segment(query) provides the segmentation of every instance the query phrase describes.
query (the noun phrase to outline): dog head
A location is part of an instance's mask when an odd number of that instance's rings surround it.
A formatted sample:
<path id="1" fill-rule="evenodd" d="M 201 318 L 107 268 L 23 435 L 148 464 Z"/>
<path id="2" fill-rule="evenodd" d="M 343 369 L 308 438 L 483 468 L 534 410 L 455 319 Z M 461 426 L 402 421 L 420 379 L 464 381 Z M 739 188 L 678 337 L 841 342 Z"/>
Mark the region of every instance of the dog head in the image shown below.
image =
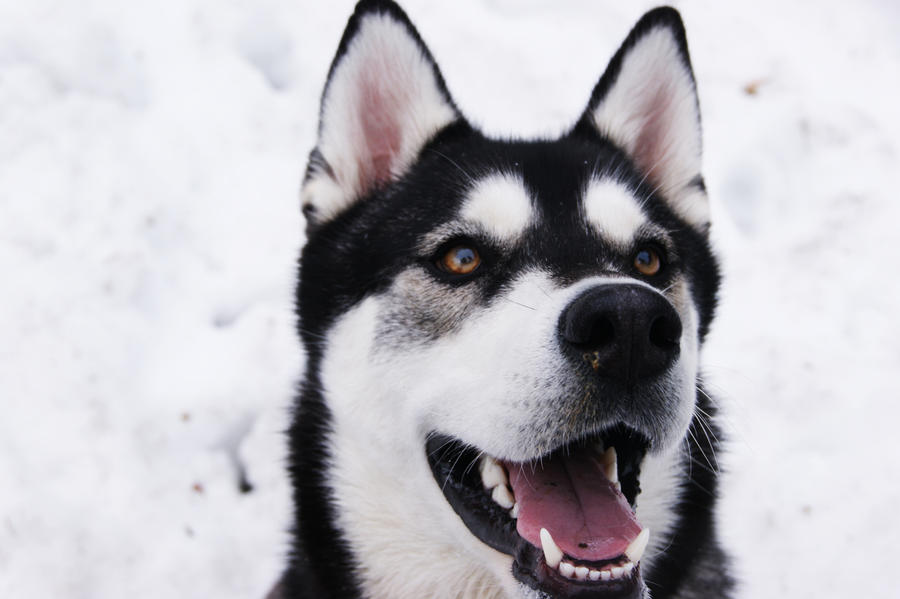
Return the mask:
<path id="1" fill-rule="evenodd" d="M 657 9 L 643 16 L 612 59 L 575 126 L 557 140 L 490 140 L 466 121 L 454 103 L 433 58 L 404 13 L 390 1 L 361 1 L 340 43 L 322 99 L 318 143 L 311 156 L 301 196 L 308 226 L 298 297 L 301 335 L 308 351 L 308 368 L 298 421 L 300 534 L 317 571 L 371 597 L 475 596 L 638 597 L 674 522 L 684 441 L 697 409 L 698 352 L 713 312 L 718 275 L 707 237 L 710 212 L 700 171 L 701 141 L 698 105 L 683 27 L 674 9 Z"/>

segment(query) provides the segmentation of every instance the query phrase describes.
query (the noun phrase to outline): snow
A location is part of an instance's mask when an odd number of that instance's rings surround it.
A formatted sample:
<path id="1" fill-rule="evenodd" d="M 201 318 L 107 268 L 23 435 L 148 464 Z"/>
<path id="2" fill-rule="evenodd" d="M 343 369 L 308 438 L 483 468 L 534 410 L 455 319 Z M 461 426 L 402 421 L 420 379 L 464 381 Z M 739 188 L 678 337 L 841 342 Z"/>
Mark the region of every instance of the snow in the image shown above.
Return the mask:
<path id="1" fill-rule="evenodd" d="M 155 3 L 8 1 L 0 3 L 0 401 L 0 597 L 262 597 L 277 577 L 286 551 L 290 507 L 282 430 L 302 359 L 293 331 L 292 293 L 295 259 L 303 237 L 297 192 L 306 154 L 313 144 L 321 85 L 353 2 L 171 0 Z M 686 21 L 703 108 L 706 179 L 714 202 L 715 235 L 727 272 L 719 316 L 705 353 L 706 377 L 727 414 L 721 530 L 736 559 L 744 598 L 887 596 L 894 587 L 900 464 L 892 444 L 898 415 L 900 344 L 897 203 L 900 127 L 900 5 L 888 0 L 855 3 L 687 0 L 676 3 Z M 579 114 L 610 55 L 649 2 L 493 0 L 442 3 L 408 0 L 405 6 L 438 60 L 461 110 L 492 134 L 556 134 Z M 241 493 L 239 468 L 245 468 L 252 492 Z"/>

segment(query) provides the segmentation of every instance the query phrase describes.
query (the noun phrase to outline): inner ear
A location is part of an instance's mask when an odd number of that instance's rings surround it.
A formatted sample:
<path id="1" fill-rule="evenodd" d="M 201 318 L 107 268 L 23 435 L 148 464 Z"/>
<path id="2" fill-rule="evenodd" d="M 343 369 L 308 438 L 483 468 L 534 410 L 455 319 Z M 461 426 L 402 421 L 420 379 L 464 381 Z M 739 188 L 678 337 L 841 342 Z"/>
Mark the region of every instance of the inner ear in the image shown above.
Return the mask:
<path id="1" fill-rule="evenodd" d="M 402 177 L 427 143 L 436 133 L 460 118 L 432 56 L 406 15 L 397 5 L 386 0 L 365 0 L 359 3 L 348 24 L 331 68 L 322 100 L 318 142 L 310 162 L 303 192 L 304 212 L 313 224 L 324 222 L 376 189 Z"/>
<path id="2" fill-rule="evenodd" d="M 666 7 L 648 12 L 636 25 L 615 55 L 595 88 L 580 125 L 592 127 L 624 150 L 645 177 L 669 203 L 675 212 L 697 228 L 704 228 L 709 224 L 708 204 L 702 182 L 701 169 L 701 132 L 698 100 L 683 25 L 676 10 Z"/>

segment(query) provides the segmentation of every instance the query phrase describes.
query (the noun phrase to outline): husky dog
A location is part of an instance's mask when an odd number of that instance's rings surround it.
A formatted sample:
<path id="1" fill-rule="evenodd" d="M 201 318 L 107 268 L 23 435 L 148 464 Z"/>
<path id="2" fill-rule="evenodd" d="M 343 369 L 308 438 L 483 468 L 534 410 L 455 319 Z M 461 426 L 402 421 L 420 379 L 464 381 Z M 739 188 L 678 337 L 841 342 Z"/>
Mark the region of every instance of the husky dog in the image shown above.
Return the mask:
<path id="1" fill-rule="evenodd" d="M 429 51 L 403 11 L 389 0 L 360 1 L 343 35 L 323 93 L 317 144 L 311 155 L 301 197 L 309 234 L 302 256 L 296 305 L 308 363 L 290 431 L 290 466 L 297 508 L 292 556 L 279 591 L 285 599 L 560 598 L 728 598 L 732 584 L 713 527 L 716 476 L 710 461 L 716 450 L 715 408 L 698 383 L 698 355 L 713 315 L 719 277 L 708 239 L 709 208 L 701 172 L 701 133 L 696 91 L 682 21 L 673 8 L 656 9 L 642 17 L 609 64 L 576 124 L 558 139 L 500 140 L 484 136 L 460 114 Z"/>

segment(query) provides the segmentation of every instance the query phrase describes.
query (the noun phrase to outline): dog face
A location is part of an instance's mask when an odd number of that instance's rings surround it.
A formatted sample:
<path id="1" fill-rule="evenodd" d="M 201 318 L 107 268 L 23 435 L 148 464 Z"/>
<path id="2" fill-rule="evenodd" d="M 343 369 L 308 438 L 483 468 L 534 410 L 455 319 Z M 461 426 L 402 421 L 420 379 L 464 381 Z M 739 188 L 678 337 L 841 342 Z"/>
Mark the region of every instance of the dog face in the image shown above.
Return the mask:
<path id="1" fill-rule="evenodd" d="M 677 518 L 686 437 L 697 407 L 698 350 L 711 319 L 718 277 L 707 239 L 708 207 L 700 171 L 700 132 L 697 99 L 681 21 L 672 9 L 657 9 L 641 19 L 612 60 L 575 127 L 557 140 L 507 141 L 489 139 L 469 125 L 455 107 L 435 63 L 405 15 L 392 2 L 360 2 L 341 42 L 323 96 L 318 145 L 312 154 L 302 194 L 308 229 L 298 296 L 301 335 L 308 350 L 308 369 L 300 406 L 297 454 L 308 452 L 296 470 L 301 536 L 316 569 L 365 597 L 639 597 Z"/>

